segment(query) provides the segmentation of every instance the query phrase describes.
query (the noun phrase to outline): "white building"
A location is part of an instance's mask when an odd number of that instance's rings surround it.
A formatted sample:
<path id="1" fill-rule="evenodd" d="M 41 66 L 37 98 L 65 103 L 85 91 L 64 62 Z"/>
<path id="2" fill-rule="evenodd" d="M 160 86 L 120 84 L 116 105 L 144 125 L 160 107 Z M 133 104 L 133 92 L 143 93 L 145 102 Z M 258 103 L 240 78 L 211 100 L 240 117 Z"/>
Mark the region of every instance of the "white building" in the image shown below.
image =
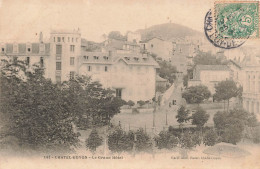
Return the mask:
<path id="1" fill-rule="evenodd" d="M 202 84 L 203 85 L 207 86 L 211 93 L 212 94 L 216 93 L 215 92 L 215 85 L 220 82 L 232 78 L 232 72 L 230 68 L 228 66 L 224 65 L 196 65 L 193 72 L 193 79 L 191 79 L 188 83 L 189 86 L 194 86 Z"/>
<path id="2" fill-rule="evenodd" d="M 130 100 L 135 101 L 142 100 L 146 101 L 151 99 L 155 96 L 156 70 L 159 66 L 153 58 L 147 54 L 141 54 L 139 49 L 129 47 L 129 46 L 133 47 L 132 43 L 136 46 L 136 43 L 131 42 L 123 43 L 122 48 L 113 50 L 104 50 L 101 52 L 88 52 L 85 47 L 81 44 L 81 35 L 79 30 L 72 31 L 51 31 L 49 43 L 42 43 L 42 36 L 39 43 L 23 43 L 1 44 L 0 47 L 1 51 L 0 55 L 1 59 L 6 58 L 15 58 L 26 61 L 27 65 L 29 67 L 36 63 L 40 64 L 41 66 L 45 68 L 45 74 L 46 78 L 50 78 L 53 82 L 59 82 L 67 80 L 74 77 L 75 74 L 91 76 L 93 80 L 100 81 L 105 88 L 110 88 L 116 90 L 116 96 L 120 97 L 126 101 Z"/>

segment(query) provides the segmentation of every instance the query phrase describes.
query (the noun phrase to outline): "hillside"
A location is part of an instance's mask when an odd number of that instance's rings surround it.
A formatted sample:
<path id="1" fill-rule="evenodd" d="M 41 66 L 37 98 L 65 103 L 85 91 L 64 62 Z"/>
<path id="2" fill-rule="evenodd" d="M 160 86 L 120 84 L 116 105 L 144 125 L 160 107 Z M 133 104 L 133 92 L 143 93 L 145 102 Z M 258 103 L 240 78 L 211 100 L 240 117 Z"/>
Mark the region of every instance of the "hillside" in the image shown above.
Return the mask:
<path id="1" fill-rule="evenodd" d="M 149 39 L 154 37 L 158 37 L 163 39 L 166 40 L 171 40 L 175 38 L 183 38 L 187 36 L 203 36 L 203 33 L 197 31 L 192 29 L 178 24 L 171 23 L 167 23 L 165 24 L 155 25 L 145 29 L 140 29 L 135 32 L 141 33 L 142 39 L 143 40 Z"/>

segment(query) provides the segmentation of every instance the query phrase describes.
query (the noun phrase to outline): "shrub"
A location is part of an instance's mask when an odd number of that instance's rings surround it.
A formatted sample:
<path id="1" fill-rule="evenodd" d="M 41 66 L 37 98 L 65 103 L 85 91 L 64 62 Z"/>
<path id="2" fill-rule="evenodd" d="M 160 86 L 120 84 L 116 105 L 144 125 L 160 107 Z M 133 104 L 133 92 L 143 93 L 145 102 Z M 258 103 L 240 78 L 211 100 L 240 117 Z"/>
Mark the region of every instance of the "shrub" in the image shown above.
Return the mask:
<path id="1" fill-rule="evenodd" d="M 150 136 L 146 133 L 144 131 L 141 127 L 140 129 L 138 129 L 135 133 L 136 137 L 136 141 L 135 139 L 136 143 L 135 145 L 136 151 L 142 152 L 140 151 L 149 152 L 151 150 L 152 146 L 152 144 Z"/>
<path id="2" fill-rule="evenodd" d="M 133 148 L 134 140 L 133 133 L 131 132 L 127 133 L 124 131 L 119 127 L 117 127 L 112 133 L 108 135 L 108 148 L 113 152 L 117 152 L 119 153 L 125 151 L 131 151 Z"/>
<path id="3" fill-rule="evenodd" d="M 145 101 L 141 100 L 137 101 L 137 102 L 141 108 L 144 104 L 145 106 Z"/>
<path id="4" fill-rule="evenodd" d="M 195 146 L 192 136 L 191 132 L 185 131 L 187 132 L 183 132 L 185 133 L 181 136 L 180 143 L 181 147 L 184 148 L 191 149 L 189 148 L 195 147 Z"/>
<path id="5" fill-rule="evenodd" d="M 102 137 L 99 136 L 96 130 L 97 129 L 93 129 L 90 134 L 88 138 L 86 140 L 86 147 L 92 151 L 93 152 L 97 150 L 95 149 L 101 145 L 103 141 Z"/>
<path id="6" fill-rule="evenodd" d="M 158 149 L 172 149 L 172 148 L 177 146 L 178 142 L 178 138 L 173 135 L 168 131 L 161 131 L 159 134 L 159 136 L 154 138 L 156 143 L 156 147 L 158 147 Z"/>
<path id="7" fill-rule="evenodd" d="M 213 146 L 217 143 L 218 139 L 218 136 L 216 132 L 214 131 L 216 130 L 210 130 L 206 131 L 204 136 L 203 143 L 207 146 Z"/>
<path id="8" fill-rule="evenodd" d="M 135 103 L 131 100 L 130 99 L 127 103 L 127 105 L 129 105 L 131 107 L 135 105 Z"/>

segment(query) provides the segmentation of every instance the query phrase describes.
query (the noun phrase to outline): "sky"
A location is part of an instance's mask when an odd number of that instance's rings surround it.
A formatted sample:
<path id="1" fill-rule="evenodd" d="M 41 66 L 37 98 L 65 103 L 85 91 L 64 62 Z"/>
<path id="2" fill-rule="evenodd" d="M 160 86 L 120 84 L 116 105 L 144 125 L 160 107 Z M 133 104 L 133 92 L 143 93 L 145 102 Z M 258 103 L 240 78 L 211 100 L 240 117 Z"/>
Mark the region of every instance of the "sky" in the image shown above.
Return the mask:
<path id="1" fill-rule="evenodd" d="M 22 42 L 37 41 L 39 32 L 43 32 L 44 38 L 47 39 L 51 30 L 57 30 L 62 29 L 71 30 L 80 28 L 82 37 L 88 40 L 101 41 L 103 34 L 107 34 L 111 31 L 119 31 L 124 34 L 128 31 L 133 31 L 158 24 L 168 23 L 170 22 L 180 24 L 199 31 L 203 33 L 203 23 L 206 12 L 214 5 L 212 0 L 0 0 L 0 42 Z"/>

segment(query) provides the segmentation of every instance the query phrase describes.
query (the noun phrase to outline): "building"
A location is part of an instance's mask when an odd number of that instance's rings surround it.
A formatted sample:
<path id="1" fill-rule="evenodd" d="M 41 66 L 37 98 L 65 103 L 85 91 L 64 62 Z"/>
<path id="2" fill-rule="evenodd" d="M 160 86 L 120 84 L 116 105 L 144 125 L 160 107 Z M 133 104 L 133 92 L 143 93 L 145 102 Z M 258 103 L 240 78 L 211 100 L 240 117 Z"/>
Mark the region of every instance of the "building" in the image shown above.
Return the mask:
<path id="1" fill-rule="evenodd" d="M 164 39 L 154 37 L 154 38 L 146 40 L 140 42 L 141 48 L 144 51 L 146 51 L 151 54 L 155 54 L 157 57 L 162 59 L 163 60 L 169 61 L 170 58 L 172 54 L 173 48 L 173 44 L 172 42 L 163 40 Z"/>
<path id="2" fill-rule="evenodd" d="M 42 36 L 38 42 L 32 43 L 15 43 L 1 44 L 1 54 L 0 52 L 1 59 L 17 59 L 25 61 L 29 68 L 34 64 L 40 64 L 45 70 L 45 74 L 46 78 L 50 78 L 53 82 L 57 83 L 74 78 L 75 74 L 91 76 L 93 80 L 99 81 L 106 88 L 110 88 L 116 91 L 116 96 L 128 101 L 129 100 L 135 101 L 142 100 L 146 101 L 151 99 L 155 96 L 156 80 L 156 69 L 160 67 L 152 57 L 146 53 L 140 53 L 140 48 L 134 48 L 138 45 L 134 42 L 117 42 L 112 44 L 111 41 L 103 50 L 90 52 L 89 49 L 89 44 L 86 44 L 86 41 L 82 40 L 80 30 L 66 31 L 51 31 L 49 42 L 46 43 L 42 41 Z"/>
<path id="3" fill-rule="evenodd" d="M 260 113 L 259 108 L 260 110 L 260 65 L 258 61 L 257 63 L 258 58 L 256 57 L 250 56 L 246 56 L 243 61 L 242 63 L 243 65 L 242 69 L 242 73 L 241 75 L 243 79 L 243 96 L 242 94 L 243 101 L 243 105 L 244 109 L 252 113 L 255 113 L 259 115 Z"/>
<path id="4" fill-rule="evenodd" d="M 215 92 L 215 85 L 220 82 L 232 78 L 232 72 L 230 68 L 226 65 L 196 65 L 196 66 L 193 71 L 193 79 L 191 79 L 188 83 L 189 86 L 194 86 L 202 84 L 203 85 L 207 86 L 211 93 L 214 94 Z"/>

